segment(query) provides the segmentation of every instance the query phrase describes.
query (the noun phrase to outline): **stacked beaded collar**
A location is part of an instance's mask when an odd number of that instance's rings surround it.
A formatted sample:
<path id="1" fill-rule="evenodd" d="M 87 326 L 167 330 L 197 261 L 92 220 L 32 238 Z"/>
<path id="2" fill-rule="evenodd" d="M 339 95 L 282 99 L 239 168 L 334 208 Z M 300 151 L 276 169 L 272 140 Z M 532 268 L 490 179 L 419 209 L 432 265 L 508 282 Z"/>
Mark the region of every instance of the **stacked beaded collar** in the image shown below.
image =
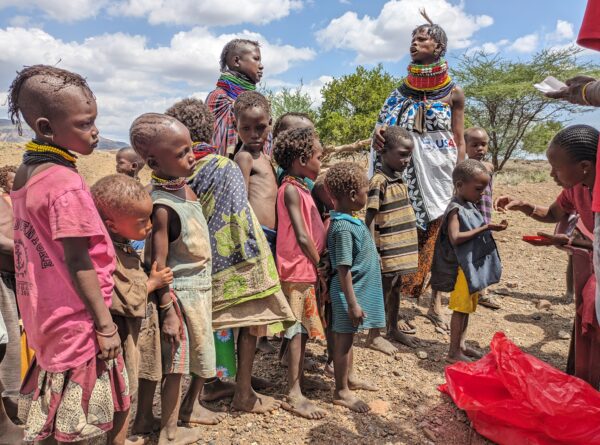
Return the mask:
<path id="1" fill-rule="evenodd" d="M 400 89 L 404 96 L 434 99 L 438 99 L 447 96 L 454 87 L 454 83 L 448 73 L 448 65 L 446 59 L 442 59 L 430 65 L 423 65 L 411 63 L 408 67 L 408 75 L 404 79 Z"/>
<path id="2" fill-rule="evenodd" d="M 77 156 L 65 149 L 56 146 L 38 142 L 34 140 L 32 140 L 25 145 L 26 150 L 23 156 L 23 163 L 26 165 L 37 165 L 47 163 L 52 163 L 75 169 L 76 165 Z"/>
<path id="3" fill-rule="evenodd" d="M 153 173 L 151 175 L 151 184 L 156 187 L 162 188 L 168 191 L 176 191 L 182 189 L 186 185 L 187 179 L 184 177 L 176 178 L 168 180 L 157 176 Z"/>
<path id="4" fill-rule="evenodd" d="M 296 176 L 291 175 L 287 175 L 283 177 L 282 183 L 286 182 L 297 185 L 300 188 L 306 191 L 310 192 L 309 188 L 304 179 Z"/>

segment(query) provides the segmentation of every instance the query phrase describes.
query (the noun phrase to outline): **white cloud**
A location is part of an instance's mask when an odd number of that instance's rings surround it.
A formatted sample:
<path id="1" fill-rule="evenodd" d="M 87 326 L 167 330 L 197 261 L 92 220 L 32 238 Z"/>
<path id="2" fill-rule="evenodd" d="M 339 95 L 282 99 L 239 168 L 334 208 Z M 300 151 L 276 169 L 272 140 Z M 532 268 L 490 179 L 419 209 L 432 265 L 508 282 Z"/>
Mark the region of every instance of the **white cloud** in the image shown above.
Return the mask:
<path id="1" fill-rule="evenodd" d="M 85 19 L 94 16 L 107 4 L 108 0 L 0 0 L 0 10 L 9 7 L 15 7 L 20 10 L 27 11 L 41 10 L 45 15 L 54 20 L 62 22 L 71 22 Z M 17 25 L 15 22 L 11 24 Z"/>
<path id="2" fill-rule="evenodd" d="M 19 27 L 26 27 L 30 25 L 31 21 L 31 17 L 23 15 L 18 15 L 13 17 L 9 20 L 9 24 L 10 26 Z"/>
<path id="3" fill-rule="evenodd" d="M 313 107 L 316 108 L 320 107 L 323 101 L 321 91 L 324 86 L 333 80 L 333 76 L 323 75 L 316 79 L 314 79 L 309 82 L 302 85 L 302 90 L 308 94 L 311 98 L 313 102 Z"/>
<path id="4" fill-rule="evenodd" d="M 216 35 L 204 28 L 196 28 L 175 34 L 167 46 L 151 47 L 144 36 L 135 36 L 122 33 L 106 34 L 90 37 L 81 42 L 59 40 L 41 29 L 7 28 L 0 31 L 0 85 L 5 86 L 9 85 L 16 71 L 27 65 L 42 63 L 55 64 L 60 61 L 59 66 L 79 73 L 87 78 L 98 99 L 99 111 L 99 128 L 109 132 L 106 136 L 125 136 L 130 123 L 136 115 L 150 111 L 163 111 L 176 100 L 195 92 L 212 90 L 218 76 L 220 51 L 225 43 L 236 36 L 260 41 L 267 80 L 288 70 L 294 63 L 311 60 L 315 55 L 314 50 L 268 42 L 262 35 L 247 31 L 236 34 L 226 34 Z"/>
<path id="5" fill-rule="evenodd" d="M 574 38 L 574 33 L 573 24 L 569 22 L 562 20 L 557 20 L 556 27 L 554 32 L 548 35 L 549 39 L 558 41 L 571 40 Z"/>
<path id="6" fill-rule="evenodd" d="M 355 12 L 351 11 L 331 20 L 327 26 L 316 33 L 317 40 L 326 49 L 343 49 L 357 52 L 356 62 L 361 63 L 376 62 L 385 60 L 396 61 L 408 53 L 412 30 L 417 26 L 426 22 L 418 11 L 424 6 L 422 0 L 389 0 L 383 7 L 378 17 L 371 17 L 367 15 L 360 17 Z M 450 49 L 470 47 L 473 34 L 482 28 L 489 26 L 493 23 L 493 19 L 486 15 L 472 16 L 464 12 L 464 2 L 455 5 L 446 0 L 430 0 L 426 6 L 428 14 L 434 22 L 440 24 L 447 33 Z"/>
<path id="7" fill-rule="evenodd" d="M 480 45 L 474 46 L 467 50 L 467 54 L 472 54 L 476 52 L 482 52 L 486 54 L 492 55 L 497 53 L 511 43 L 508 39 L 503 39 L 496 42 L 486 42 Z"/>
<path id="8" fill-rule="evenodd" d="M 539 38 L 538 34 L 534 33 L 535 34 L 530 34 L 517 38 L 509 47 L 510 50 L 521 53 L 529 53 L 534 51 L 537 47 L 539 42 Z"/>

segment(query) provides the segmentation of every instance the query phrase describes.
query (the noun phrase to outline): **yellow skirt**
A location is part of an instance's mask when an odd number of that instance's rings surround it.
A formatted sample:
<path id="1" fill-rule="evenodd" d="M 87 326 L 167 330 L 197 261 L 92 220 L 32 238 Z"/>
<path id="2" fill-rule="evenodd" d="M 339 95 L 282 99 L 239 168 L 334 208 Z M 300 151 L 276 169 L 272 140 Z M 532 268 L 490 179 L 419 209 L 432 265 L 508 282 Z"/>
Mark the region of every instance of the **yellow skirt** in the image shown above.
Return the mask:
<path id="1" fill-rule="evenodd" d="M 478 302 L 479 292 L 472 294 L 469 293 L 468 283 L 465 275 L 462 269 L 459 268 L 454 290 L 451 292 L 449 300 L 449 309 L 457 312 L 469 314 L 475 312 Z"/>
<path id="2" fill-rule="evenodd" d="M 23 380 L 30 366 L 33 361 L 34 355 L 34 351 L 28 346 L 27 339 L 25 332 L 22 329 L 21 334 L 21 368 L 20 373 L 21 377 L 21 381 Z"/>

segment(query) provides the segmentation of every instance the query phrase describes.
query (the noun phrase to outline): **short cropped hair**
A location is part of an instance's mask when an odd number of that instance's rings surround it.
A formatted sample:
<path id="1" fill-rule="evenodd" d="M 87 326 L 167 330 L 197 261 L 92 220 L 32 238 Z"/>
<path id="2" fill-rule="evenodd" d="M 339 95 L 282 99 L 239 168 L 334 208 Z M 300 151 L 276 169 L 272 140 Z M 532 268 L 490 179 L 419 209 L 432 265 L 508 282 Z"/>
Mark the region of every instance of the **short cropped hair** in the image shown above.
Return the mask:
<path id="1" fill-rule="evenodd" d="M 233 39 L 226 44 L 223 49 L 221 53 L 220 60 L 220 67 L 221 71 L 225 71 L 227 67 L 227 60 L 230 55 L 240 55 L 245 46 L 253 46 L 260 49 L 260 45 L 258 41 L 256 41 L 245 39 Z"/>
<path id="2" fill-rule="evenodd" d="M 148 160 L 149 148 L 155 139 L 174 123 L 178 121 L 174 117 L 158 113 L 145 113 L 135 119 L 130 128 L 130 143 L 133 148 L 144 160 Z"/>
<path id="3" fill-rule="evenodd" d="M 181 122 L 189 130 L 192 141 L 196 142 L 211 143 L 213 135 L 215 118 L 210 109 L 201 100 L 194 98 L 186 98 L 176 103 L 166 110 L 165 114 L 173 117 Z"/>
<path id="4" fill-rule="evenodd" d="M 383 151 L 387 151 L 389 149 L 393 147 L 404 146 L 408 146 L 413 147 L 414 143 L 410 133 L 405 128 L 398 126 L 391 126 L 386 128 L 384 135 L 385 143 L 384 141 Z"/>
<path id="5" fill-rule="evenodd" d="M 351 191 L 353 190 L 357 191 L 369 184 L 365 169 L 358 164 L 353 162 L 340 162 L 329 168 L 325 176 L 325 184 L 330 193 L 334 198 L 338 199 L 344 196 L 348 196 Z"/>
<path id="6" fill-rule="evenodd" d="M 485 135 L 489 137 L 488 133 L 487 132 L 484 128 L 475 126 L 474 127 L 470 127 L 466 129 L 465 128 L 464 135 L 465 142 L 468 142 L 469 139 L 473 133 L 477 132 L 481 132 L 485 134 Z"/>
<path id="7" fill-rule="evenodd" d="M 126 146 L 121 148 L 117 151 L 117 155 L 126 156 L 131 157 L 129 158 L 138 164 L 137 172 L 138 172 L 145 166 L 145 162 L 143 158 L 130 146 Z"/>
<path id="8" fill-rule="evenodd" d="M 270 104 L 266 97 L 259 93 L 255 91 L 245 91 L 238 96 L 234 103 L 233 112 L 234 110 L 234 115 L 237 119 L 242 112 L 248 109 L 256 107 L 262 109 L 266 112 L 268 116 L 271 116 Z"/>
<path id="9" fill-rule="evenodd" d="M 4 191 L 4 192 L 8 192 L 8 174 L 11 173 L 16 173 L 17 169 L 17 167 L 13 165 L 7 165 L 0 167 L 0 189 Z"/>
<path id="10" fill-rule="evenodd" d="M 63 103 L 60 99 L 60 92 L 69 87 L 79 87 L 89 98 L 95 98 L 85 79 L 79 74 L 49 65 L 34 65 L 21 69 L 11 84 L 8 91 L 8 113 L 12 123 L 16 125 L 20 136 L 22 133 L 22 126 L 20 114 L 32 129 L 38 117 L 51 117 L 61 111 Z"/>
<path id="11" fill-rule="evenodd" d="M 483 163 L 477 160 L 473 159 L 466 159 L 458 164 L 453 171 L 452 176 L 452 180 L 454 185 L 456 186 L 458 182 L 466 183 L 472 180 L 476 176 L 482 173 L 489 174 L 488 170 Z"/>
<path id="12" fill-rule="evenodd" d="M 283 132 L 276 138 L 273 151 L 273 156 L 278 165 L 285 170 L 291 168 L 295 160 L 303 158 L 307 160 L 312 157 L 315 149 L 315 139 L 317 136 L 315 130 L 311 128 L 301 128 L 288 130 Z"/>
<path id="13" fill-rule="evenodd" d="M 94 202 L 102 218 L 105 219 L 116 217 L 120 214 L 131 214 L 132 204 L 146 199 L 150 198 L 149 193 L 139 181 L 129 176 L 122 174 L 113 174 L 100 179 L 91 187 L 91 191 Z"/>
<path id="14" fill-rule="evenodd" d="M 276 138 L 280 132 L 284 130 L 284 122 L 286 118 L 294 118 L 306 119 L 314 124 L 313 120 L 311 118 L 307 113 L 295 112 L 287 112 L 280 116 L 275 122 L 273 126 L 272 132 L 273 138 Z"/>
<path id="15" fill-rule="evenodd" d="M 578 162 L 587 160 L 596 163 L 599 135 L 599 131 L 592 126 L 580 124 L 581 125 L 571 125 L 559 131 L 551 140 L 550 145 L 557 145 L 567 151 L 569 155 L 574 161 Z"/>

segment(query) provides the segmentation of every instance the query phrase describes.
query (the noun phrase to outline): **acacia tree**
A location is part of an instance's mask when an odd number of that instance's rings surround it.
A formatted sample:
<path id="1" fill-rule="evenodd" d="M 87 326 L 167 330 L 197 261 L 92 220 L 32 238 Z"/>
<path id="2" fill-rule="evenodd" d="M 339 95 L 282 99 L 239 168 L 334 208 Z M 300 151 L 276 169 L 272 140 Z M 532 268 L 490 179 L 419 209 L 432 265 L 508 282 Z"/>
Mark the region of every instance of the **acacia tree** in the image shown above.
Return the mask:
<path id="1" fill-rule="evenodd" d="M 334 79 L 322 88 L 323 102 L 320 109 L 317 127 L 321 139 L 327 144 L 341 145 L 368 138 L 371 136 L 377 117 L 383 103 L 390 93 L 398 84 L 399 80 L 383 70 L 383 66 L 380 64 L 369 70 L 359 65 L 354 73 Z"/>
<path id="2" fill-rule="evenodd" d="M 307 92 L 303 91 L 303 85 L 302 83 L 296 88 L 291 88 L 283 87 L 280 91 L 274 92 L 272 90 L 262 89 L 262 93 L 270 101 L 272 116 L 274 121 L 282 115 L 289 112 L 307 113 L 313 121 L 317 118 L 317 114 L 313 106 L 314 104 L 313 100 Z"/>
<path id="3" fill-rule="evenodd" d="M 486 129 L 490 137 L 489 150 L 495 170 L 501 170 L 514 153 L 519 150 L 539 152 L 542 143 L 536 136 L 548 137 L 549 131 L 556 129 L 573 114 L 590 110 L 561 101 L 547 98 L 533 87 L 533 84 L 541 81 L 548 76 L 553 76 L 559 79 L 566 79 L 578 74 L 594 75 L 595 66 L 590 63 L 578 63 L 577 56 L 581 50 L 574 47 L 557 50 L 546 49 L 534 54 L 529 61 L 512 61 L 480 52 L 463 56 L 452 73 L 456 81 L 464 89 L 466 98 L 466 108 L 465 113 L 470 123 Z"/>

